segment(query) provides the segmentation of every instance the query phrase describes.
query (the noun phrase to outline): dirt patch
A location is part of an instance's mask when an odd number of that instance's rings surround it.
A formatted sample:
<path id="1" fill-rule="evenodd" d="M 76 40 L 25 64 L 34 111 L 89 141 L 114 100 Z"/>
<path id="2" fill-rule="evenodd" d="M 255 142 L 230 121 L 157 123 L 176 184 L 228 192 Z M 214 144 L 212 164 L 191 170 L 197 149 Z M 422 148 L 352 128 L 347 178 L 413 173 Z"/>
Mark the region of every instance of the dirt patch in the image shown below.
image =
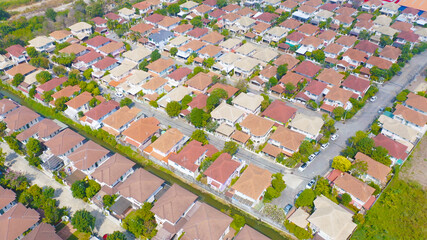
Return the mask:
<path id="1" fill-rule="evenodd" d="M 420 142 L 413 152 L 412 156 L 404 166 L 401 172 L 402 179 L 411 180 L 415 181 L 419 183 L 427 190 L 427 177 L 425 173 L 427 172 L 427 135 L 425 135 Z"/>

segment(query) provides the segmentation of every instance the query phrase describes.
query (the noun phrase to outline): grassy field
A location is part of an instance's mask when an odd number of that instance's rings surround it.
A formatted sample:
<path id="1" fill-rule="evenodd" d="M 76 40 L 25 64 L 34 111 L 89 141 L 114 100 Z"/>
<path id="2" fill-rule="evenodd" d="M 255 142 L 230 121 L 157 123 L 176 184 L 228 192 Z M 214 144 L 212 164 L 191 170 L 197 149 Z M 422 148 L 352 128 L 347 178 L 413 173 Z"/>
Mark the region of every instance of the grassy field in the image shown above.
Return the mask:
<path id="1" fill-rule="evenodd" d="M 419 165 L 420 162 L 425 164 L 425 156 L 427 156 L 427 149 L 418 147 L 414 152 L 411 158 L 406 162 L 401 171 L 396 176 L 374 206 L 370 209 L 366 216 L 364 223 L 360 225 L 352 237 L 352 239 L 385 239 L 389 240 L 418 239 L 424 239 L 427 234 L 427 229 L 426 225 L 427 221 L 427 194 L 424 186 L 417 181 L 425 177 L 425 173 L 413 172 L 413 165 Z M 410 179 L 407 175 L 414 175 Z M 425 136 L 423 142 L 427 141 Z"/>
<path id="2" fill-rule="evenodd" d="M 21 6 L 26 4 L 33 3 L 37 2 L 37 0 L 0 0 L 0 8 L 6 9 L 10 9 Z"/>

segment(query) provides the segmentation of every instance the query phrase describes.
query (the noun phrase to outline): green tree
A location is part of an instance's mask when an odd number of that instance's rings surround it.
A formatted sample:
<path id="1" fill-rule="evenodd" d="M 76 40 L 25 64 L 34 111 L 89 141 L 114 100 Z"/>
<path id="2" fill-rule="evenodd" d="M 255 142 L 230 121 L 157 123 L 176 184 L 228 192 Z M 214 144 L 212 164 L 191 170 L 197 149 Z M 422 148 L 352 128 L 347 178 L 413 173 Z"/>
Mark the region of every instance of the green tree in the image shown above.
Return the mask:
<path id="1" fill-rule="evenodd" d="M 211 57 L 210 57 L 206 59 L 204 59 L 202 64 L 208 68 L 211 68 L 215 63 L 215 59 Z"/>
<path id="2" fill-rule="evenodd" d="M 314 188 L 314 193 L 315 191 L 316 196 L 324 195 L 325 196 L 330 196 L 332 191 L 332 189 L 328 180 L 322 177 L 321 177 L 319 178 L 318 178 Z"/>
<path id="3" fill-rule="evenodd" d="M 142 70 L 146 72 L 149 70 L 146 68 L 149 64 L 150 63 L 146 60 L 148 59 L 144 59 L 144 61 L 140 63 L 138 67 L 140 71 L 141 70 Z"/>
<path id="4" fill-rule="evenodd" d="M 5 135 L 5 131 L 7 128 L 7 124 L 5 122 L 1 121 L 0 122 L 0 137 L 6 136 Z"/>
<path id="5" fill-rule="evenodd" d="M 281 79 L 287 72 L 288 71 L 287 64 L 283 64 L 283 65 L 278 66 L 277 71 L 277 79 Z"/>
<path id="6" fill-rule="evenodd" d="M 210 112 L 219 105 L 220 101 L 220 98 L 216 95 L 211 95 L 207 98 L 206 103 L 206 110 L 207 108 L 208 112 Z"/>
<path id="7" fill-rule="evenodd" d="M 36 87 L 34 84 L 29 91 L 29 96 L 30 98 L 34 98 L 34 97 L 36 93 Z"/>
<path id="8" fill-rule="evenodd" d="M 341 195 L 341 200 L 342 204 L 346 206 L 349 205 L 349 204 L 352 200 L 351 196 L 347 193 L 345 193 Z"/>
<path id="9" fill-rule="evenodd" d="M 69 98 L 67 97 L 61 97 L 55 100 L 55 104 L 56 110 L 62 112 L 66 110 L 68 106 L 65 103 L 69 101 Z"/>
<path id="10" fill-rule="evenodd" d="M 388 150 L 385 148 L 381 146 L 378 146 L 374 148 L 371 155 L 372 159 L 373 159 L 387 166 L 390 166 L 392 162 L 390 159 L 390 157 L 388 154 Z"/>
<path id="11" fill-rule="evenodd" d="M 385 35 L 381 35 L 380 40 L 380 46 L 382 47 L 386 47 L 384 46 L 389 45 L 393 44 L 393 41 L 389 36 Z"/>
<path id="12" fill-rule="evenodd" d="M 369 32 L 365 30 L 362 30 L 359 34 L 359 36 L 358 34 L 359 39 L 364 40 L 368 40 L 370 36 Z"/>
<path id="13" fill-rule="evenodd" d="M 51 8 L 47 8 L 45 12 L 45 16 L 49 19 L 50 19 L 55 22 L 56 20 L 57 13 Z"/>
<path id="14" fill-rule="evenodd" d="M 89 200 L 90 199 L 93 197 L 100 191 L 101 187 L 96 181 L 92 180 L 88 180 L 87 185 L 88 185 L 86 189 L 85 190 L 86 196 Z"/>
<path id="15" fill-rule="evenodd" d="M 337 156 L 333 158 L 332 167 L 332 168 L 337 169 L 343 172 L 345 172 L 349 170 L 351 166 L 351 162 L 345 157 L 341 156 Z"/>
<path id="16" fill-rule="evenodd" d="M 320 63 L 323 63 L 326 57 L 324 51 L 322 50 L 316 50 L 312 52 L 312 56 L 314 59 L 315 60 Z"/>
<path id="17" fill-rule="evenodd" d="M 2 21 L 6 20 L 10 18 L 10 14 L 6 11 L 4 9 L 0 8 L 0 21 Z"/>
<path id="18" fill-rule="evenodd" d="M 42 151 L 42 147 L 40 141 L 36 139 L 30 137 L 26 145 L 27 155 L 31 157 L 36 157 L 40 155 Z"/>
<path id="19" fill-rule="evenodd" d="M 92 79 L 92 74 L 93 70 L 94 69 L 90 68 L 88 69 L 83 72 L 83 77 L 84 75 L 85 79 L 89 80 Z"/>
<path id="20" fill-rule="evenodd" d="M 122 223 L 123 227 L 130 232 L 137 238 L 145 237 L 149 239 L 153 237 L 158 233 L 156 229 L 157 225 L 154 215 L 151 211 L 151 204 L 146 202 L 141 209 L 135 210 L 128 214 Z"/>
<path id="21" fill-rule="evenodd" d="M 14 77 L 13 76 L 12 85 L 16 87 L 20 85 L 24 80 L 25 79 L 24 75 L 20 74 L 22 73 L 17 73 Z"/>
<path id="22" fill-rule="evenodd" d="M 27 47 L 26 50 L 27 53 L 30 58 L 34 58 L 38 57 L 38 53 L 36 49 L 34 48 L 36 47 Z"/>
<path id="23" fill-rule="evenodd" d="M 238 146 L 237 143 L 230 141 L 226 142 L 225 142 L 223 150 L 223 152 L 228 153 L 231 155 L 232 155 L 236 154 L 238 150 Z"/>
<path id="24" fill-rule="evenodd" d="M 85 181 L 81 180 L 74 182 L 71 187 L 72 194 L 74 198 L 84 199 L 86 196 L 86 191 L 87 185 Z"/>
<path id="25" fill-rule="evenodd" d="M 3 169 L 4 167 L 5 162 L 6 158 L 6 153 L 2 151 L 4 150 L 0 148 L 0 169 Z"/>
<path id="26" fill-rule="evenodd" d="M 356 149 L 361 152 L 368 155 L 371 155 L 372 151 L 373 147 L 374 149 L 375 143 L 374 145 L 374 140 L 368 137 L 367 137 L 360 139 L 360 141 L 358 141 L 356 145 Z"/>
<path id="27" fill-rule="evenodd" d="M 126 235 L 123 233 L 118 231 L 114 231 L 113 233 L 107 236 L 107 240 L 127 240 Z"/>
<path id="28" fill-rule="evenodd" d="M 344 116 L 345 110 L 343 107 L 337 107 L 335 108 L 334 108 L 332 113 L 335 119 L 335 120 L 339 120 Z"/>
<path id="29" fill-rule="evenodd" d="M 295 202 L 295 206 L 298 207 L 307 206 L 312 207 L 313 205 L 314 200 L 316 196 L 315 192 L 311 189 L 305 189 L 296 200 Z"/>
<path id="30" fill-rule="evenodd" d="M 151 62 L 153 62 L 161 58 L 161 55 L 157 49 L 153 51 L 150 55 Z"/>
<path id="31" fill-rule="evenodd" d="M 191 136 L 191 140 L 195 140 L 202 143 L 204 145 L 208 144 L 209 143 L 207 134 L 202 130 L 198 129 L 194 131 Z"/>
<path id="32" fill-rule="evenodd" d="M 176 56 L 177 52 L 178 54 L 178 49 L 176 47 L 172 47 L 170 50 L 171 57 L 172 56 Z"/>
<path id="33" fill-rule="evenodd" d="M 367 162 L 360 160 L 356 160 L 352 165 L 350 168 L 350 170 L 353 174 L 357 176 L 361 176 L 367 173 L 368 167 Z"/>
<path id="34" fill-rule="evenodd" d="M 396 96 L 396 100 L 400 102 L 403 102 L 407 100 L 407 96 L 409 93 L 409 91 L 405 91 L 405 90 L 401 92 Z"/>
<path id="35" fill-rule="evenodd" d="M 241 228 L 245 225 L 246 222 L 244 217 L 237 214 L 235 214 L 231 217 L 233 217 L 233 220 L 231 224 L 229 225 L 237 232 L 239 232 Z"/>
<path id="36" fill-rule="evenodd" d="M 175 101 L 172 101 L 168 103 L 165 109 L 167 113 L 170 117 L 174 117 L 178 116 L 181 110 L 181 104 L 179 102 Z"/>
<path id="37" fill-rule="evenodd" d="M 51 80 L 52 79 L 52 75 L 47 71 L 43 71 L 39 72 L 36 76 L 36 80 L 40 83 L 42 84 Z"/>
<path id="38" fill-rule="evenodd" d="M 209 121 L 210 116 L 211 115 L 205 112 L 202 109 L 194 108 L 191 110 L 190 117 L 190 122 L 196 127 L 205 127 L 207 124 L 208 119 Z"/>
<path id="39" fill-rule="evenodd" d="M 179 4 L 175 3 L 174 4 L 170 4 L 167 8 L 167 12 L 171 15 L 175 16 L 176 15 L 180 12 L 180 8 Z"/>
<path id="40" fill-rule="evenodd" d="M 128 106 L 128 107 L 133 103 L 132 100 L 126 97 L 127 98 L 125 98 L 120 101 L 120 107 Z"/>
<path id="41" fill-rule="evenodd" d="M 94 228 L 96 219 L 95 218 L 95 217 L 91 215 L 91 213 L 85 210 L 77 210 L 74 215 L 71 219 L 71 223 L 75 229 L 81 232 L 92 232 Z"/>
<path id="42" fill-rule="evenodd" d="M 222 8 L 226 6 L 227 6 L 228 3 L 227 0 L 217 0 L 217 4 L 218 8 Z"/>
<path id="43" fill-rule="evenodd" d="M 201 16 L 198 16 L 194 17 L 194 18 L 190 20 L 190 22 L 193 26 L 193 27 L 197 28 L 201 28 L 203 27 L 203 23 L 201 19 Z"/>
<path id="44" fill-rule="evenodd" d="M 96 98 L 94 96 L 89 102 L 89 106 L 92 108 L 98 105 L 100 101 Z"/>
<path id="45" fill-rule="evenodd" d="M 117 195 L 104 195 L 103 198 L 103 204 L 105 208 L 109 208 L 110 207 L 114 204 L 117 197 Z"/>

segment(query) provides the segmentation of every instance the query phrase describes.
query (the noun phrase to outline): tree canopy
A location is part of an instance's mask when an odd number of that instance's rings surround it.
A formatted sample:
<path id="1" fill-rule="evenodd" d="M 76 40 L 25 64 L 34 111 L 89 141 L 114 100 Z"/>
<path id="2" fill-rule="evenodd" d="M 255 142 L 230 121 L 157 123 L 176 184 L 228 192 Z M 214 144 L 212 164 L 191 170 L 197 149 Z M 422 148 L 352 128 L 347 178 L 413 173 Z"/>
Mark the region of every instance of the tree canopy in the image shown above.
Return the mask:
<path id="1" fill-rule="evenodd" d="M 95 217 L 91 215 L 91 213 L 85 210 L 77 210 L 74 215 L 71 219 L 71 223 L 75 229 L 81 232 L 85 232 L 87 233 L 92 232 L 95 226 L 95 221 L 96 221 Z"/>
<path id="2" fill-rule="evenodd" d="M 36 76 L 36 80 L 40 83 L 42 84 L 46 82 L 51 80 L 52 79 L 52 75 L 47 71 L 43 71 L 39 72 Z"/>
<path id="3" fill-rule="evenodd" d="M 345 157 L 341 156 L 337 156 L 333 158 L 332 167 L 333 168 L 339 170 L 343 172 L 345 172 L 349 170 L 351 166 L 351 162 Z"/>
<path id="4" fill-rule="evenodd" d="M 40 155 L 42 150 L 41 144 L 39 140 L 33 138 L 29 138 L 29 139 L 26 145 L 27 155 L 31 157 L 35 157 Z"/>
<path id="5" fill-rule="evenodd" d="M 225 142 L 223 150 L 223 152 L 230 153 L 228 154 L 233 155 L 237 153 L 238 149 L 238 144 L 232 141 L 227 141 L 229 142 Z"/>
<path id="6" fill-rule="evenodd" d="M 204 145 L 208 144 L 209 143 L 207 135 L 203 130 L 198 129 L 194 131 L 191 136 L 191 140 L 195 140 L 200 142 Z"/>
<path id="7" fill-rule="evenodd" d="M 316 196 L 315 192 L 311 189 L 305 189 L 296 200 L 295 202 L 295 206 L 297 207 L 308 206 L 313 206 L 313 202 Z"/>
<path id="8" fill-rule="evenodd" d="M 167 113 L 170 117 L 177 117 L 181 111 L 181 104 L 179 102 L 175 101 L 172 101 L 168 103 L 165 109 Z"/>
<path id="9" fill-rule="evenodd" d="M 124 228 L 133 234 L 137 238 L 144 237 L 149 239 L 155 236 L 157 233 L 156 227 L 157 225 L 154 215 L 151 211 L 152 204 L 145 202 L 141 209 L 135 210 L 128 214 L 122 223 Z"/>

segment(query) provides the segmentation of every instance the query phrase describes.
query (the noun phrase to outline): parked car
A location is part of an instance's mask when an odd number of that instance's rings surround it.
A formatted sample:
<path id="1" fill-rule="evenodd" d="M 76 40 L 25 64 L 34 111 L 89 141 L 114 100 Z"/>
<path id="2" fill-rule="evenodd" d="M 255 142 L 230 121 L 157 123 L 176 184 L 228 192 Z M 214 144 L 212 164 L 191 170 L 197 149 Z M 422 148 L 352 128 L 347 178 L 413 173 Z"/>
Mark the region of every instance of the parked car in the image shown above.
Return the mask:
<path id="1" fill-rule="evenodd" d="M 306 185 L 306 189 L 308 189 L 312 188 L 315 183 L 315 180 L 313 179 Z"/>
<path id="2" fill-rule="evenodd" d="M 371 102 L 375 102 L 377 100 L 377 96 L 372 96 L 370 99 Z"/>
<path id="3" fill-rule="evenodd" d="M 317 156 L 318 155 L 312 154 L 308 157 L 308 162 L 306 163 L 311 163 Z"/>
<path id="4" fill-rule="evenodd" d="M 400 76 L 402 73 L 402 71 L 399 71 L 397 74 L 397 76 Z"/>
<path id="5" fill-rule="evenodd" d="M 335 135 L 332 135 L 330 139 L 333 141 L 334 141 L 340 136 L 337 134 L 333 134 Z"/>
<path id="6" fill-rule="evenodd" d="M 329 146 L 329 143 L 326 143 L 321 145 L 321 149 L 324 150 Z"/>
<path id="7" fill-rule="evenodd" d="M 124 97 L 122 93 L 118 92 L 117 93 L 116 91 L 115 96 L 119 98 L 123 98 Z"/>
<path id="8" fill-rule="evenodd" d="M 300 191 L 296 194 L 295 199 L 296 199 L 300 196 L 303 191 L 302 189 L 301 191 Z"/>
<path id="9" fill-rule="evenodd" d="M 293 207 L 291 204 L 287 204 L 284 208 L 284 212 L 286 216 L 287 215 Z"/>
<path id="10" fill-rule="evenodd" d="M 303 163 L 298 169 L 300 172 L 304 171 L 307 167 L 308 166 L 307 163 Z"/>
<path id="11" fill-rule="evenodd" d="M 378 111 L 379 115 L 380 114 L 384 111 L 384 108 L 380 108 Z"/>
<path id="12" fill-rule="evenodd" d="M 317 156 L 321 153 L 320 149 L 318 152 L 317 150 L 314 154 Z"/>

